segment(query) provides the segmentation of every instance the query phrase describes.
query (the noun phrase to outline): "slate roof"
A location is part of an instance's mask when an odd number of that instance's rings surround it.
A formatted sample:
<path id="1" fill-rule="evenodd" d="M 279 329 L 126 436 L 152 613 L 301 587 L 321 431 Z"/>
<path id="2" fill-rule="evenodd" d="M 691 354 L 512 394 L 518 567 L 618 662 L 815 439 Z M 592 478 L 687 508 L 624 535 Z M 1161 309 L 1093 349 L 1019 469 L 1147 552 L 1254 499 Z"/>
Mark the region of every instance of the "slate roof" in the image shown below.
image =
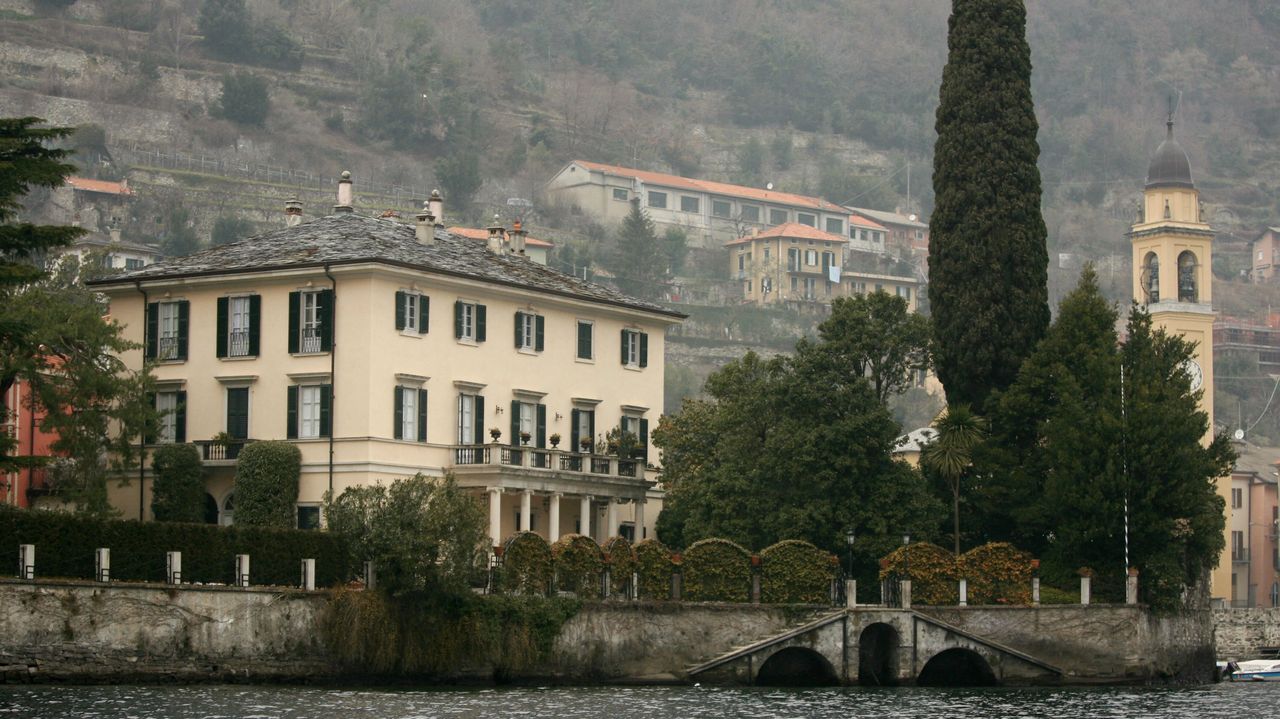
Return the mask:
<path id="1" fill-rule="evenodd" d="M 492 254 L 483 243 L 452 235 L 439 227 L 435 231 L 435 243 L 429 246 L 417 243 L 414 226 L 390 219 L 372 218 L 353 213 L 329 215 L 292 227 L 282 227 L 244 240 L 205 250 L 187 256 L 170 258 L 146 267 L 89 283 L 102 288 L 140 281 L 259 272 L 274 270 L 372 262 L 411 268 L 430 273 L 450 275 L 636 309 L 683 319 L 686 315 L 645 300 L 630 297 L 614 289 L 573 277 L 518 256 Z"/>

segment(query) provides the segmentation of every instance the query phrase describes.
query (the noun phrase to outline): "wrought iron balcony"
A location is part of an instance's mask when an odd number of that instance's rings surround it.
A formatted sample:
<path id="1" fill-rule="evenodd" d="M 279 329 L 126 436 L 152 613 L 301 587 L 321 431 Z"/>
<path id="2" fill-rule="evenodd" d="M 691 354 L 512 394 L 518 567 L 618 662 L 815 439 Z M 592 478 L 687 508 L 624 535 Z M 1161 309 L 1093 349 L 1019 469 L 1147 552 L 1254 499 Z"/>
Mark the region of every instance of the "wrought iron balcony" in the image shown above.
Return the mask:
<path id="1" fill-rule="evenodd" d="M 491 444 L 487 445 L 457 445 L 451 450 L 454 467 L 468 467 L 480 465 L 521 469 L 552 474 L 580 475 L 585 478 L 593 475 L 644 480 L 644 464 L 642 460 L 573 452 L 556 449 Z"/>
<path id="2" fill-rule="evenodd" d="M 250 349 L 249 334 L 248 330 L 232 330 L 229 335 L 228 348 L 228 355 L 232 357 L 244 357 L 250 355 Z"/>
<path id="3" fill-rule="evenodd" d="M 162 336 L 157 339 L 157 360 L 174 360 L 179 359 L 179 336 Z"/>
<path id="4" fill-rule="evenodd" d="M 248 439 L 242 440 L 198 440 L 194 442 L 200 449 L 202 460 L 206 462 L 234 462 L 245 445 L 256 440 Z"/>

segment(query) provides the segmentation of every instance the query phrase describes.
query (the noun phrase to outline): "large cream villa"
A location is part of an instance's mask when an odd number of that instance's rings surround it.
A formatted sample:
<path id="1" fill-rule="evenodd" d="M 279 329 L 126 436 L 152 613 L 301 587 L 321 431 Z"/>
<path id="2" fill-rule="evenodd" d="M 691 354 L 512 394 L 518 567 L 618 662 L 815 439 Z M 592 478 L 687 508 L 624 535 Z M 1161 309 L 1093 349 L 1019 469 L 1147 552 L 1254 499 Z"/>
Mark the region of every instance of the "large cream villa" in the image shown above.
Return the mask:
<path id="1" fill-rule="evenodd" d="M 423 473 L 434 477 L 449 472 L 488 506 L 491 537 L 496 544 L 518 530 L 533 530 L 553 541 L 564 533 L 651 537 L 661 495 L 654 487 L 656 457 L 648 438 L 662 406 L 664 333 L 684 315 L 548 269 L 525 256 L 523 234 L 494 226 L 486 243 L 457 236 L 442 228 L 443 202 L 436 196 L 412 224 L 353 213 L 350 180 L 343 180 L 334 214 L 302 223 L 299 207 L 290 208 L 289 225 L 240 242 L 169 260 L 94 283 L 110 298 L 112 314 L 145 349 L 126 356 L 129 366 L 154 363 L 156 407 L 167 412 L 157 442 L 194 442 L 203 449 L 210 503 L 223 523 L 234 521 L 236 456 L 245 442 L 288 439 L 303 455 L 297 511 L 298 526 L 317 527 L 324 493 Z M 112 503 L 127 516 L 146 519 L 150 513 L 150 475 L 112 484 Z M 645 448 L 633 457 L 613 457 L 583 443 L 619 426 L 637 435 Z"/>

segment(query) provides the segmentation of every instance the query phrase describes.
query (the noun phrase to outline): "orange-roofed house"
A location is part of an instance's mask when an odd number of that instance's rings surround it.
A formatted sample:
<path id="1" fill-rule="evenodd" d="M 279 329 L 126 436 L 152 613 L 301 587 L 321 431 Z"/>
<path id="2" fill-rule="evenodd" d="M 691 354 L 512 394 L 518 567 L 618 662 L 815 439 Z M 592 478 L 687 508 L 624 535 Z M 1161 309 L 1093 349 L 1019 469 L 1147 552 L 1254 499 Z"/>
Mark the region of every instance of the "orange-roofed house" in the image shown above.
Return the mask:
<path id="1" fill-rule="evenodd" d="M 548 252 L 555 246 L 551 241 L 525 236 L 524 240 L 525 246 L 525 253 L 532 261 L 545 266 L 548 261 Z M 448 232 L 454 235 L 483 242 L 488 240 L 489 233 L 487 229 L 460 227 L 449 227 Z M 504 228 L 503 233 L 503 243 L 510 243 L 510 234 Z"/>
<path id="2" fill-rule="evenodd" d="M 711 249 L 756 231 L 792 223 L 846 238 L 849 230 L 849 210 L 823 199 L 779 191 L 690 178 L 575 159 L 544 184 L 543 193 L 551 203 L 593 215 L 609 224 L 621 223 L 635 201 L 648 214 L 660 232 L 670 226 L 686 231 L 690 246 Z"/>

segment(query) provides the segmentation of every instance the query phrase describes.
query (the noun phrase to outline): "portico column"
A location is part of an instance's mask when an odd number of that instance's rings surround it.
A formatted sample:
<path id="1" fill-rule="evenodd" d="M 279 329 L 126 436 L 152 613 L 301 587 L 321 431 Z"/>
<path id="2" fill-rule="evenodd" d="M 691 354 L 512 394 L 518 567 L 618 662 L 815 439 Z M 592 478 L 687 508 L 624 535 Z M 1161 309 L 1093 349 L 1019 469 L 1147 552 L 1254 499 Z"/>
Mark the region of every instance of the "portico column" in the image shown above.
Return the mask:
<path id="1" fill-rule="evenodd" d="M 486 490 L 489 494 L 489 533 L 491 538 L 492 546 L 499 546 L 501 538 L 501 499 L 502 489 L 498 487 L 491 487 Z"/>
<path id="2" fill-rule="evenodd" d="M 608 532 L 605 538 L 606 540 L 618 535 L 619 520 L 618 515 L 618 505 L 616 499 L 611 497 L 608 501 L 607 510 L 607 526 Z"/>
<path id="3" fill-rule="evenodd" d="M 548 540 L 551 544 L 555 542 L 559 539 L 560 529 L 560 505 L 561 493 L 554 493 L 550 495 L 549 516 Z"/>
<path id="4" fill-rule="evenodd" d="M 584 495 L 581 500 L 580 507 L 580 534 L 588 537 L 592 536 L 591 531 L 592 495 Z"/>
<path id="5" fill-rule="evenodd" d="M 531 502 L 533 491 L 529 489 L 525 489 L 521 494 L 520 505 L 520 522 L 519 531 L 524 532 L 530 531 L 531 523 Z"/>
<path id="6" fill-rule="evenodd" d="M 633 500 L 634 508 L 634 522 L 635 526 L 634 537 L 634 541 L 638 543 L 646 538 L 644 528 L 645 515 L 644 515 L 646 500 L 644 499 Z"/>

